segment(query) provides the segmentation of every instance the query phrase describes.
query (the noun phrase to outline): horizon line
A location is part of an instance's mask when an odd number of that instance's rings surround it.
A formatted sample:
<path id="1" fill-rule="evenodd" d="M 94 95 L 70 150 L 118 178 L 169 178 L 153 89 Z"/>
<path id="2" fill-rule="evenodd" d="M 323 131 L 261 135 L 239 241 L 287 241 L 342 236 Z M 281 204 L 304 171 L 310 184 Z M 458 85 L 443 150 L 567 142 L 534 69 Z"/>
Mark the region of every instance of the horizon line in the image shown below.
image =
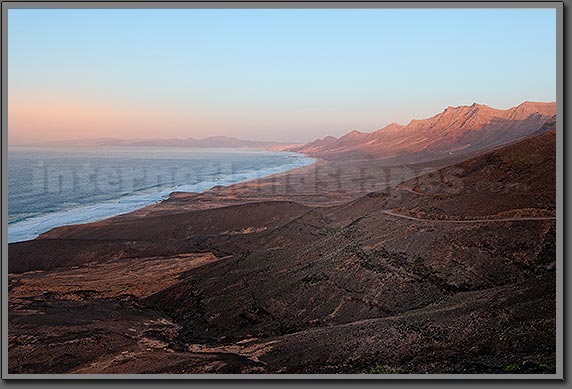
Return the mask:
<path id="1" fill-rule="evenodd" d="M 309 141 L 284 141 L 264 140 L 244 139 L 239 136 L 217 135 L 216 134 L 203 137 L 196 137 L 190 136 L 185 138 L 171 137 L 162 137 L 122 138 L 115 137 L 77 138 L 68 138 L 30 143 L 23 143 L 11 144 L 8 138 L 8 147 L 37 147 L 50 145 L 57 146 L 58 143 L 73 142 L 104 141 L 131 141 L 129 142 L 144 141 L 202 141 L 214 138 L 222 138 L 236 140 L 244 142 L 252 142 L 265 143 L 269 146 L 276 145 L 301 145 L 327 137 L 340 138 L 327 134 Z M 405 124 L 398 123 L 393 121 L 376 129 L 369 131 L 363 131 L 352 128 L 348 128 L 346 133 L 340 137 L 352 132 L 356 132 L 364 134 L 370 134 L 392 125 L 398 125 L 404 127 L 415 121 L 420 121 L 429 119 L 450 109 L 457 109 L 465 107 L 480 106 L 489 108 L 498 111 L 505 111 L 516 108 L 525 104 L 557 104 L 556 100 L 548 101 L 523 100 L 523 102 L 505 109 L 496 108 L 484 103 L 478 103 L 475 101 L 471 104 L 449 105 L 433 115 L 421 118 L 415 118 L 411 119 Z"/>

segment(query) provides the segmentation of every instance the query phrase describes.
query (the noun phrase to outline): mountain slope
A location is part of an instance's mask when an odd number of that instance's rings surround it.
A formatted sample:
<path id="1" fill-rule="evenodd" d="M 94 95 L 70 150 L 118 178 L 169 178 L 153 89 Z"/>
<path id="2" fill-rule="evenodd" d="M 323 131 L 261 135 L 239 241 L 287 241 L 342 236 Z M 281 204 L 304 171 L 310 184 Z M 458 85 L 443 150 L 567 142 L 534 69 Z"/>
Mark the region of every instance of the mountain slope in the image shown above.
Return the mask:
<path id="1" fill-rule="evenodd" d="M 407 162 L 427 160 L 452 155 L 473 153 L 497 147 L 529 136 L 555 115 L 556 103 L 525 102 L 517 106 L 506 110 L 498 110 L 485 105 L 475 103 L 470 106 L 447 107 L 443 112 L 426 119 L 414 120 L 404 126 L 393 124 L 371 133 L 362 133 L 355 130 L 337 139 L 330 136 L 291 150 L 318 156 L 327 159 L 354 158 L 402 158 Z"/>
<path id="2" fill-rule="evenodd" d="M 556 207 L 556 134 L 554 127 L 541 134 L 501 148 L 463 162 L 402 183 L 397 187 L 421 195 L 415 197 L 415 201 L 406 205 L 409 214 L 414 214 L 435 219 L 450 218 L 499 217 L 510 215 L 554 216 Z"/>
<path id="3" fill-rule="evenodd" d="M 430 207 L 433 197 L 405 189 L 387 193 L 374 193 L 342 206 L 314 209 L 276 229 L 249 237 L 250 243 L 241 242 L 243 247 L 257 247 L 252 251 L 236 252 L 236 257 L 203 266 L 178 283 L 147 298 L 144 304 L 167 313 L 187 329 L 183 336 L 187 341 L 217 344 L 223 336 L 226 342 L 252 337 L 281 339 L 277 348 L 297 347 L 290 342 L 295 338 L 305 338 L 316 352 L 308 352 L 322 367 L 328 365 L 328 352 L 320 358 L 318 350 L 330 350 L 332 333 L 338 333 L 339 339 L 347 337 L 366 320 L 385 320 L 393 331 L 403 331 L 403 337 L 414 336 L 419 327 L 431 326 L 431 322 L 416 323 L 415 328 L 391 327 L 397 322 L 408 324 L 410 316 L 421 309 L 432 313 L 442 303 L 463 311 L 475 327 L 479 325 L 492 346 L 499 340 L 494 329 L 498 316 L 507 313 L 506 322 L 516 324 L 519 320 L 519 301 L 513 314 L 490 305 L 509 295 L 506 286 L 512 285 L 510 293 L 524 293 L 539 279 L 546 280 L 533 292 L 544 296 L 542 302 L 532 300 L 522 303 L 551 309 L 555 254 L 555 221 L 549 217 L 544 219 L 512 217 L 480 223 L 474 222 L 475 212 L 484 200 L 498 207 L 483 207 L 479 217 L 496 217 L 498 212 L 521 215 L 539 206 L 539 199 L 549 202 L 544 207 L 550 211 L 554 180 L 546 177 L 545 195 L 540 197 L 523 196 L 519 202 L 505 201 L 506 191 L 482 193 L 477 202 L 468 197 L 464 205 L 462 194 L 440 190 L 434 205 L 444 211 L 453 210 L 466 221 L 444 223 L 437 220 L 412 220 L 386 213 L 388 209 L 400 207 L 399 211 L 414 209 L 427 200 Z M 462 187 L 470 191 L 474 182 L 486 176 L 489 183 L 502 183 L 513 176 L 511 169 L 521 169 L 510 182 L 517 192 L 538 177 L 537 169 L 552 176 L 554 133 L 549 132 L 458 165 L 443 172 L 445 176 L 463 171 L 457 178 L 465 183 Z M 353 354 L 354 347 L 335 352 L 337 362 L 352 360 L 356 364 L 366 364 L 385 343 L 383 337 L 369 345 L 367 352 Z M 480 355 L 467 350 L 451 333 L 445 340 L 453 342 L 456 355 Z M 482 308 L 471 308 L 473 293 L 486 290 L 494 295 L 484 294 Z M 517 334 L 506 333 L 503 340 L 509 348 L 519 342 Z M 290 357 L 293 371 L 304 371 L 305 362 Z M 542 327 L 548 331 L 552 323 L 550 310 L 543 319 Z M 536 331 L 533 324 L 525 324 L 521 331 L 531 335 Z M 386 358 L 397 358 L 402 348 L 396 345 Z M 360 333 L 354 339 L 372 339 L 373 333 Z M 522 314 L 533 323 L 535 315 L 533 309 Z M 551 336 L 546 336 L 542 347 L 549 351 Z M 533 148 L 547 157 L 527 156 Z M 491 175 L 483 162 L 492 161 Z M 518 358 L 532 351 L 529 346 Z M 525 160 L 513 157 L 523 155 Z"/>

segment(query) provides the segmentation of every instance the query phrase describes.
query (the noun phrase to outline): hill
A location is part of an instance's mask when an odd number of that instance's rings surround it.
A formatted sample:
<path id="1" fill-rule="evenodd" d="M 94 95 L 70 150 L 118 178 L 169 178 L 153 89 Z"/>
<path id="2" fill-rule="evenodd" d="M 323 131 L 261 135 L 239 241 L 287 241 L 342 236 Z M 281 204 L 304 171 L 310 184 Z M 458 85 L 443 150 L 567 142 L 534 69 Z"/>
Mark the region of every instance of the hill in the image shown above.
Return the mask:
<path id="1" fill-rule="evenodd" d="M 517 106 L 506 110 L 498 110 L 482 104 L 475 103 L 469 106 L 447 107 L 444 111 L 429 118 L 420 120 L 413 120 L 404 126 L 394 123 L 372 133 L 364 133 L 355 130 L 337 139 L 331 136 L 311 142 L 303 146 L 292 148 L 292 150 L 328 159 L 352 159 L 366 158 L 397 159 L 409 163 L 441 158 L 452 155 L 462 155 L 481 152 L 531 136 L 536 131 L 548 120 L 555 116 L 556 103 L 525 102 Z"/>

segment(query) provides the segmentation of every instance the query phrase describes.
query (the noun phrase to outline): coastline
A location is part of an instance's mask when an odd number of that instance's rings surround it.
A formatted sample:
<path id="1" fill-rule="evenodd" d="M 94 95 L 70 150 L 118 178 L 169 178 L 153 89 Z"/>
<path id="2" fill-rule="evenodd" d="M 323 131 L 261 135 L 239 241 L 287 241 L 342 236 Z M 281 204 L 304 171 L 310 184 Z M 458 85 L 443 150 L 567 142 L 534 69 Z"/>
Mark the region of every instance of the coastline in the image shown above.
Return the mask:
<path id="1" fill-rule="evenodd" d="M 71 231 L 81 231 L 89 235 L 103 227 L 118 226 L 126 223 L 150 220 L 154 218 L 173 217 L 190 212 L 211 210 L 256 203 L 263 204 L 286 202 L 308 207 L 331 207 L 349 203 L 372 192 L 392 193 L 398 183 L 425 173 L 433 171 L 455 163 L 455 159 L 438 160 L 409 166 L 388 164 L 385 160 L 376 159 L 360 160 L 329 160 L 306 156 L 314 161 L 310 164 L 258 178 L 250 179 L 227 185 L 215 185 L 203 191 L 174 191 L 161 200 L 128 212 L 89 222 L 69 224 L 51 228 L 34 239 L 57 239 Z"/>
<path id="2" fill-rule="evenodd" d="M 53 229 L 58 227 L 78 225 L 97 222 L 123 215 L 129 214 L 169 199 L 173 193 L 201 193 L 220 186 L 225 187 L 231 186 L 239 183 L 262 179 L 312 165 L 316 163 L 315 159 L 303 154 L 283 151 L 271 151 L 271 152 L 295 154 L 294 162 L 281 165 L 277 167 L 265 168 L 244 173 L 231 174 L 212 181 L 204 181 L 193 184 L 180 185 L 155 192 L 135 194 L 120 197 L 113 201 L 106 201 L 101 203 L 82 206 L 48 213 L 8 223 L 8 243 L 14 243 L 32 240 Z"/>
<path id="3" fill-rule="evenodd" d="M 57 211 L 13 222 L 8 224 L 8 244 L 33 240 L 57 228 L 142 217 L 154 213 L 174 213 L 182 211 L 213 208 L 267 200 L 275 200 L 295 201 L 308 206 L 331 206 L 345 203 L 371 192 L 389 189 L 403 181 L 444 167 L 465 159 L 470 156 L 463 155 L 405 165 L 393 159 L 325 159 L 310 154 L 280 150 L 270 150 L 265 147 L 265 151 L 276 153 L 285 153 L 296 156 L 295 160 L 302 163 L 284 164 L 277 167 L 230 175 L 214 181 L 205 181 L 194 184 L 181 185 L 150 193 L 145 193 L 122 196 L 115 200 Z"/>

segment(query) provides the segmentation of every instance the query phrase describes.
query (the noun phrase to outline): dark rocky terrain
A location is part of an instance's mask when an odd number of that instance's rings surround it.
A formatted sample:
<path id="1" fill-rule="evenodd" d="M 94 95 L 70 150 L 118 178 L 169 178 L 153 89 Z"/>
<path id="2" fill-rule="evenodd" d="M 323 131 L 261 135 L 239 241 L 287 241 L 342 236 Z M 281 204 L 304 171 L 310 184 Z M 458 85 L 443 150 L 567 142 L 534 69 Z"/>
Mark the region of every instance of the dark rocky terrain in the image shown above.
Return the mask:
<path id="1" fill-rule="evenodd" d="M 55 229 L 34 240 L 9 245 L 9 368 L 11 373 L 515 373 L 555 373 L 555 132 L 550 122 L 536 136 L 461 162 L 450 160 L 426 166 L 394 168 L 392 177 L 382 182 L 384 163 L 354 164 L 352 172 L 332 168 L 336 163 L 320 162 L 326 172 L 317 179 L 305 167 L 286 180 L 284 175 L 199 194 L 175 194 L 170 200 L 135 213 L 90 224 Z M 359 179 L 364 166 L 376 171 Z M 371 181 L 385 183 L 371 189 Z"/>

